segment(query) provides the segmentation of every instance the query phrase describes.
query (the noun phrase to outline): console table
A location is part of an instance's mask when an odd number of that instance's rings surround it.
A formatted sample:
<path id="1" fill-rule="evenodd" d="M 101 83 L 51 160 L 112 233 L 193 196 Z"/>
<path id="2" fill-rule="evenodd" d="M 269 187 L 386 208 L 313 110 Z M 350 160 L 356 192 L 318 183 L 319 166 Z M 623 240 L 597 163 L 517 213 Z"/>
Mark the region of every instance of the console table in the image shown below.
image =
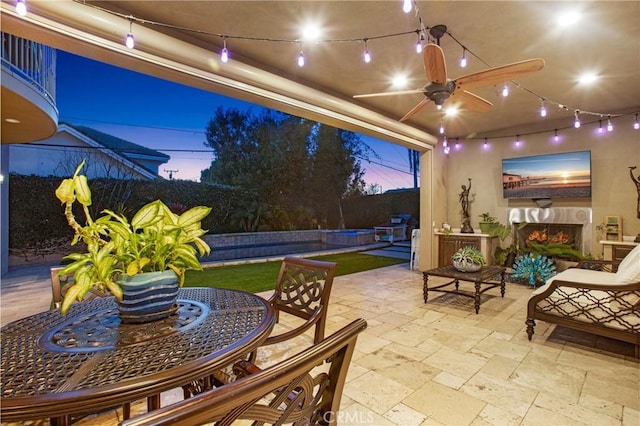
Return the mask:
<path id="1" fill-rule="evenodd" d="M 434 233 L 438 238 L 438 252 L 437 257 L 439 266 L 451 265 L 451 256 L 461 247 L 470 245 L 478 248 L 483 255 L 488 266 L 494 263 L 494 254 L 495 247 L 499 244 L 498 237 L 491 237 L 490 235 L 481 233 L 465 233 L 455 232 L 445 233 L 437 229 Z"/>

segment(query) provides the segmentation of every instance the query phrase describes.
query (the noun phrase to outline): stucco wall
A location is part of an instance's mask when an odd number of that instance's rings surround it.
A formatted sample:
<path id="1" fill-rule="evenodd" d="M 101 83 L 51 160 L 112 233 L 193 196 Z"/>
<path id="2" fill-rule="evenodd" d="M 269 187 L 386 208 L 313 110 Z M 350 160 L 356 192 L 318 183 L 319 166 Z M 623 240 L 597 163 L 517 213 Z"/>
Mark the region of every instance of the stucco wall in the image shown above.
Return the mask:
<path id="1" fill-rule="evenodd" d="M 508 200 L 503 198 L 501 181 L 502 159 L 548 153 L 590 150 L 592 163 L 592 199 L 553 199 L 552 207 L 591 207 L 593 215 L 593 231 L 591 252 L 595 257 L 601 253 L 600 236 L 595 228 L 608 215 L 622 217 L 624 235 L 634 236 L 640 233 L 640 221 L 637 217 L 637 189 L 629 175 L 629 166 L 638 166 L 633 175 L 640 173 L 640 131 L 633 129 L 633 116 L 628 116 L 623 119 L 614 120 L 614 132 L 598 133 L 597 117 L 595 123 L 584 125 L 579 129 L 565 127 L 571 124 L 571 117 L 557 122 L 540 123 L 547 129 L 559 128 L 560 141 L 553 142 L 553 130 L 520 137 L 520 145 L 516 146 L 515 137 L 488 139 L 488 147 L 484 148 L 484 140 L 462 141 L 458 150 L 453 145 L 448 157 L 443 155 L 441 145 L 437 149 L 437 157 L 443 158 L 442 178 L 446 187 L 446 219 L 454 228 L 461 225 L 461 210 L 459 199 L 462 184 L 467 184 L 467 178 L 472 178 L 471 203 L 470 211 L 472 226 L 478 228 L 479 214 L 489 211 L 503 223 L 507 223 L 507 209 L 515 207 L 537 207 L 533 200 Z"/>

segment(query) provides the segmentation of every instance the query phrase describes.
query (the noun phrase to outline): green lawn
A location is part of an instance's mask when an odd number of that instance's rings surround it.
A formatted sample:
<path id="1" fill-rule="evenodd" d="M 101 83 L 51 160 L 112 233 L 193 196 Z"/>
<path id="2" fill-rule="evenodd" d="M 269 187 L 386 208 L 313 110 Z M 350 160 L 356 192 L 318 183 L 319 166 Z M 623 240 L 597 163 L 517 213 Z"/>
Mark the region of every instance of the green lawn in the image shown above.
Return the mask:
<path id="1" fill-rule="evenodd" d="M 202 271 L 188 271 L 185 280 L 185 287 L 214 287 L 243 290 L 248 292 L 255 293 L 274 289 L 281 262 L 275 261 L 209 268 Z M 331 261 L 338 263 L 336 275 L 344 275 L 393 265 L 401 263 L 407 263 L 408 260 L 364 254 L 357 252 L 345 253 L 314 257 L 312 259 Z"/>

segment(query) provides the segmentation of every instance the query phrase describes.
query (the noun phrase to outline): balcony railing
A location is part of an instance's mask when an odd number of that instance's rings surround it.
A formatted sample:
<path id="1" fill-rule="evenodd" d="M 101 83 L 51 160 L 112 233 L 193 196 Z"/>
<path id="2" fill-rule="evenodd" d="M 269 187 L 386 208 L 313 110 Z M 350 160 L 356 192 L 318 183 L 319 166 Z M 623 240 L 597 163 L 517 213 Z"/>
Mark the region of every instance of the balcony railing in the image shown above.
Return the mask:
<path id="1" fill-rule="evenodd" d="M 13 74 L 31 84 L 41 93 L 55 104 L 56 58 L 56 50 L 48 46 L 6 33 L 0 32 L 2 38 L 1 51 L 1 56 L 2 66 L 7 68 Z"/>

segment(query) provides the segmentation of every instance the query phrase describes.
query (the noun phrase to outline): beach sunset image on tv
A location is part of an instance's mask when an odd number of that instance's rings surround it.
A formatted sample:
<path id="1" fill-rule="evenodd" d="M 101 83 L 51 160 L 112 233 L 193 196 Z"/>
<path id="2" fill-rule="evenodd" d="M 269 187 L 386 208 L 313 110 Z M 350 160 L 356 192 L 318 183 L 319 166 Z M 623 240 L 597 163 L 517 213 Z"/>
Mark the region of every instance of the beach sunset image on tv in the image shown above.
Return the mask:
<path id="1" fill-rule="evenodd" d="M 502 174 L 504 198 L 565 198 L 569 197 L 582 198 L 591 196 L 591 151 L 586 151 L 550 154 L 516 158 L 502 160 Z"/>

